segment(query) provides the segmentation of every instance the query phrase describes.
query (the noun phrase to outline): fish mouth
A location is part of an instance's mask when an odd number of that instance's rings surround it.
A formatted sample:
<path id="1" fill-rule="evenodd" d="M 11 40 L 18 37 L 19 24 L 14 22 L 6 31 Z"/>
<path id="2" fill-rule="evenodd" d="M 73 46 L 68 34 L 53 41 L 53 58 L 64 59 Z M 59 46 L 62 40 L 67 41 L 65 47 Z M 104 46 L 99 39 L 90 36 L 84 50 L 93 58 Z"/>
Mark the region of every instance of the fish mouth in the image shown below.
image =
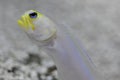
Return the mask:
<path id="1" fill-rule="evenodd" d="M 20 27 L 26 30 L 32 29 L 30 30 L 35 30 L 35 27 L 33 23 L 27 15 L 25 15 L 21 16 L 21 17 L 17 22 Z"/>

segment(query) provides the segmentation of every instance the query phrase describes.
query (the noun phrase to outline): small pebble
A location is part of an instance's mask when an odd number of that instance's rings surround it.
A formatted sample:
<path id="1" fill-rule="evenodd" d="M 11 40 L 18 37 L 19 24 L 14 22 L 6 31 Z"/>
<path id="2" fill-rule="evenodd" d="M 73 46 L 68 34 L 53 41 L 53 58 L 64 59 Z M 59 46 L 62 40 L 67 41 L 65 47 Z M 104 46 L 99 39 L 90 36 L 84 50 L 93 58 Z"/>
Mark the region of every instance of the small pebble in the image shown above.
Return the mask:
<path id="1" fill-rule="evenodd" d="M 52 80 L 54 78 L 52 76 L 48 76 L 47 75 L 46 80 Z"/>

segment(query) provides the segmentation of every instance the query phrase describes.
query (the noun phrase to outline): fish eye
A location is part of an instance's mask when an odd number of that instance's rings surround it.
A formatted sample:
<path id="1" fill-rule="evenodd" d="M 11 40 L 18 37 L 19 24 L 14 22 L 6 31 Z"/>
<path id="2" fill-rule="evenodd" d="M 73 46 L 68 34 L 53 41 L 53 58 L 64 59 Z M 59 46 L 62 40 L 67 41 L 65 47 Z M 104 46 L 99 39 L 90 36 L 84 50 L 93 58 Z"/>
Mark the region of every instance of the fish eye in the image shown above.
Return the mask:
<path id="1" fill-rule="evenodd" d="M 37 18 L 37 13 L 35 12 L 33 12 L 29 14 L 30 18 Z"/>

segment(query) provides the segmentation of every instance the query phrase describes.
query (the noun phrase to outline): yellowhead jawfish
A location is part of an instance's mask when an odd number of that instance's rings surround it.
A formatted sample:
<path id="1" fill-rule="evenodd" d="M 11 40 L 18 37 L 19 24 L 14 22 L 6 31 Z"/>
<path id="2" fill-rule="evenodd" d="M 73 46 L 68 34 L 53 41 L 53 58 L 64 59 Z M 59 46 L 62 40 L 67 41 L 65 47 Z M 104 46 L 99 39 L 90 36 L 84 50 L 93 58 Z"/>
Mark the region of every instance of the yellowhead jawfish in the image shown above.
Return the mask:
<path id="1" fill-rule="evenodd" d="M 31 39 L 41 47 L 43 47 L 43 50 L 51 56 L 57 67 L 58 71 L 58 75 L 60 79 L 61 80 L 96 80 L 96 77 L 94 72 L 91 66 L 89 59 L 85 59 L 86 56 L 82 54 L 84 54 L 84 52 L 80 47 L 79 49 L 77 45 L 76 47 L 75 39 L 74 41 L 73 39 L 70 35 L 66 33 L 68 31 L 66 27 L 64 26 L 59 27 L 54 24 L 50 19 L 39 12 L 34 10 L 30 10 L 30 11 L 25 12 L 22 16 L 18 21 L 18 23 L 21 27 L 27 34 L 30 38 Z M 76 44 L 79 45 L 79 43 Z"/>

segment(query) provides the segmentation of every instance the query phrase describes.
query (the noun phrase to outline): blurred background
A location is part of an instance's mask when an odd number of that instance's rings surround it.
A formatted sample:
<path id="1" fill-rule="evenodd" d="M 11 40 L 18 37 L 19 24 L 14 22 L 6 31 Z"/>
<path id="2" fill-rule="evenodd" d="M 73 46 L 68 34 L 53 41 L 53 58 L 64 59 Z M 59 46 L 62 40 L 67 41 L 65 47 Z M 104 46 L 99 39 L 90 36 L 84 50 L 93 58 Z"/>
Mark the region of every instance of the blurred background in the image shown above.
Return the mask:
<path id="1" fill-rule="evenodd" d="M 28 10 L 33 9 L 37 10 L 44 14 L 54 21 L 59 27 L 62 26 L 69 26 L 72 30 L 73 31 L 75 36 L 79 38 L 89 54 L 94 63 L 97 67 L 98 73 L 100 75 L 106 80 L 120 80 L 120 26 L 119 28 L 120 22 L 120 0 L 1 0 L 0 3 L 0 80 L 58 80 L 57 77 L 58 79 L 56 68 L 54 63 L 50 57 L 45 53 L 40 50 L 36 45 L 32 43 L 26 35 L 18 26 L 16 21 L 24 12 Z"/>

